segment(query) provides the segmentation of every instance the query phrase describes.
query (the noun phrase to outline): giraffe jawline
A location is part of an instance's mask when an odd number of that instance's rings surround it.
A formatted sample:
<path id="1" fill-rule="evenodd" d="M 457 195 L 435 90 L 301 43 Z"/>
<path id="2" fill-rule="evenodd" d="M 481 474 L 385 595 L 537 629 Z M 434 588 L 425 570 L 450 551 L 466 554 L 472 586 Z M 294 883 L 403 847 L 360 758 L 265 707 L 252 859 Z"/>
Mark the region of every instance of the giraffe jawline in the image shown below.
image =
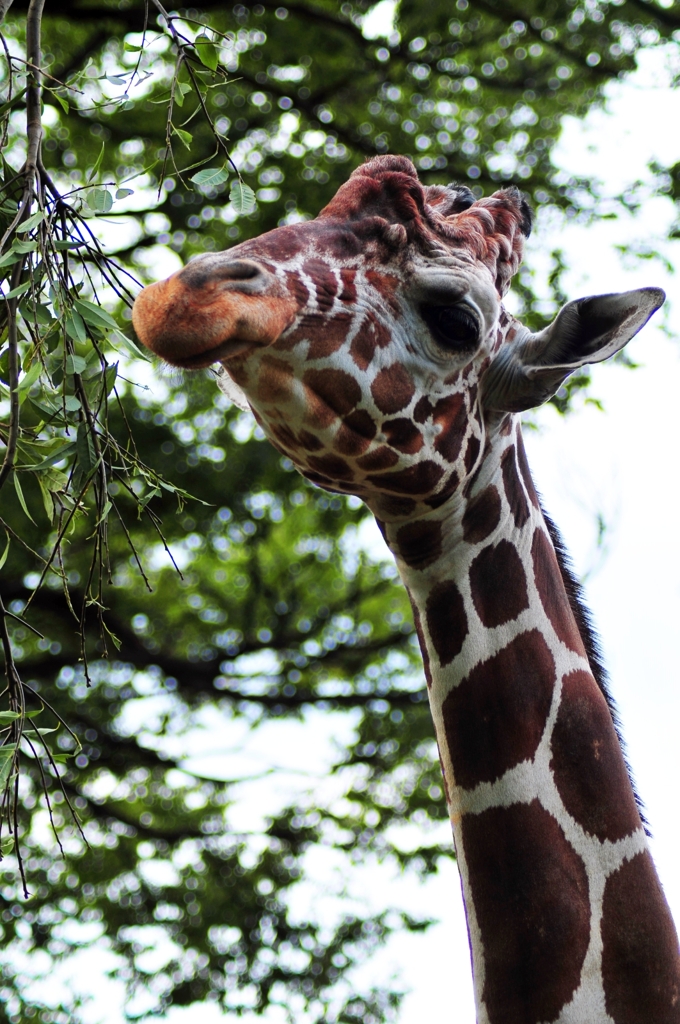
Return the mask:
<path id="1" fill-rule="evenodd" d="M 215 346 L 196 355 L 173 359 L 174 364 L 185 369 L 198 369 L 207 367 L 216 362 L 221 362 L 254 348 L 254 342 L 231 338 Z"/>

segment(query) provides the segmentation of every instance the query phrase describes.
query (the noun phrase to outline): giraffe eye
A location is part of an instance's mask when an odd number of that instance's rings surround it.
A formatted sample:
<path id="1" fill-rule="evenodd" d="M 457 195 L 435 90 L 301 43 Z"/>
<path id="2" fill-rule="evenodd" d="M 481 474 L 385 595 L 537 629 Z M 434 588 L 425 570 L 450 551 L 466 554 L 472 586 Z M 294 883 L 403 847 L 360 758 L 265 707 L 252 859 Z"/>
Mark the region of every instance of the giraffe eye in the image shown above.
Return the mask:
<path id="1" fill-rule="evenodd" d="M 464 306 L 421 306 L 421 314 L 436 341 L 443 347 L 451 351 L 463 352 L 475 349 L 479 341 L 480 331 L 478 320 L 472 311 Z"/>

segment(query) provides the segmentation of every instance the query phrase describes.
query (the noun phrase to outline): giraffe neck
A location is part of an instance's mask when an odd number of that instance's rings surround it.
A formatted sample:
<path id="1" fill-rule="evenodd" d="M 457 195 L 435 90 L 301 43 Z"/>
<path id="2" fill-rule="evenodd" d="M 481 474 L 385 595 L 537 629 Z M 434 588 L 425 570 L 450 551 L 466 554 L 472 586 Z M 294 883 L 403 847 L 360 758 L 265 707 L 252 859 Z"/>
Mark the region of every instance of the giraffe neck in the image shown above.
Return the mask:
<path id="1" fill-rule="evenodd" d="M 619 1024 L 680 1022 L 680 958 L 673 924 L 647 849 L 646 837 L 608 704 L 593 675 L 547 527 L 526 466 L 519 425 L 509 419 L 490 442 L 467 499 L 406 523 L 382 524 L 410 596 L 424 661 L 466 908 L 479 1024 Z"/>

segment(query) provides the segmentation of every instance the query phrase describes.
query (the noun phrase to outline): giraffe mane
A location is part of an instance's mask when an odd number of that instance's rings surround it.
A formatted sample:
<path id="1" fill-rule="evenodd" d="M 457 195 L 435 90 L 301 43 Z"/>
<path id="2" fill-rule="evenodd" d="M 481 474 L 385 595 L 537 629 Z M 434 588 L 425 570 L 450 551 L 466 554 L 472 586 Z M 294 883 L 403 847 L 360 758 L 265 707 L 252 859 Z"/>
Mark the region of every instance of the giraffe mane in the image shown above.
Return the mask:
<path id="1" fill-rule="evenodd" d="M 623 736 L 620 718 L 616 702 L 609 688 L 609 678 L 604 662 L 599 637 L 592 621 L 592 615 L 584 600 L 582 586 L 575 573 L 570 555 L 558 528 L 547 512 L 541 500 L 541 510 L 554 548 L 571 609 L 584 645 L 593 676 L 606 702 L 623 755 L 626 768 L 642 823 L 648 837 L 652 835 L 645 813 L 644 803 L 637 790 L 632 770 L 628 758 L 625 740 Z"/>

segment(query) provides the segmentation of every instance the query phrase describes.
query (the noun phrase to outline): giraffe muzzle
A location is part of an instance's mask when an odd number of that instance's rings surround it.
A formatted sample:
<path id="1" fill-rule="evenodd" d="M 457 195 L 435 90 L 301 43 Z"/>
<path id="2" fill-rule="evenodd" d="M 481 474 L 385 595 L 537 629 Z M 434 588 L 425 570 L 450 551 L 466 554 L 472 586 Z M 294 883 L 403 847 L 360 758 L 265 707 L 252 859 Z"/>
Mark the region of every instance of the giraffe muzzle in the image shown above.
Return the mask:
<path id="1" fill-rule="evenodd" d="M 297 311 L 297 302 L 288 294 L 274 275 L 258 262 L 250 259 L 224 259 L 223 254 L 208 254 L 198 258 L 167 279 L 142 289 L 133 308 L 133 324 L 141 343 L 167 362 L 187 369 L 200 368 L 273 343 L 292 322 Z"/>

